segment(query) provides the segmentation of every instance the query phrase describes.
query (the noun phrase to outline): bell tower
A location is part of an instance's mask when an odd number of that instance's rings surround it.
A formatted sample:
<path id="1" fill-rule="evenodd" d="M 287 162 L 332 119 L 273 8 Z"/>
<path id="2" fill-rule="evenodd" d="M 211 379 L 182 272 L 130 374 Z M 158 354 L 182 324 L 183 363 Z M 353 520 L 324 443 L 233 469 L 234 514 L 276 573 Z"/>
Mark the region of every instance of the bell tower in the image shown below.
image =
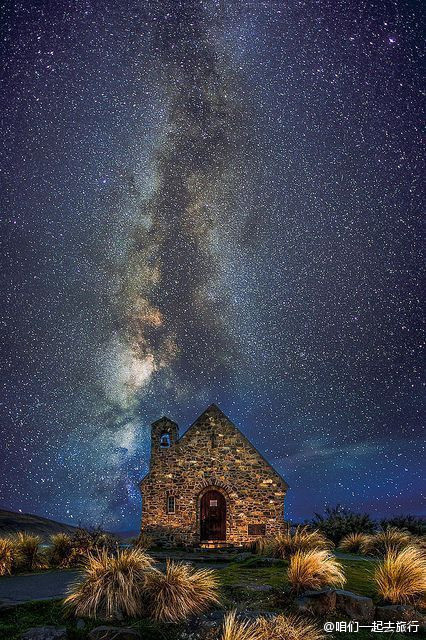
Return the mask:
<path id="1" fill-rule="evenodd" d="M 156 460 L 164 458 L 179 438 L 179 431 L 177 423 L 166 417 L 163 417 L 152 423 L 151 428 L 151 454 L 150 467 L 153 468 Z"/>

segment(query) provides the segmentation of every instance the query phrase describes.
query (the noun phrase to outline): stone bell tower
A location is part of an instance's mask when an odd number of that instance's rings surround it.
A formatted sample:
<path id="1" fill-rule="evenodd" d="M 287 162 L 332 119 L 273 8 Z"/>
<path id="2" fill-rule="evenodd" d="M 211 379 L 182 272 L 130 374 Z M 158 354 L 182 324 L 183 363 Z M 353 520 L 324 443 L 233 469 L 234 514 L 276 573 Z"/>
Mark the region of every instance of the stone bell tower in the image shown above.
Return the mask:
<path id="1" fill-rule="evenodd" d="M 163 461 L 178 439 L 179 435 L 179 429 L 177 423 L 166 417 L 163 417 L 152 423 L 151 428 L 151 449 L 150 468 L 152 469 L 158 460 Z"/>

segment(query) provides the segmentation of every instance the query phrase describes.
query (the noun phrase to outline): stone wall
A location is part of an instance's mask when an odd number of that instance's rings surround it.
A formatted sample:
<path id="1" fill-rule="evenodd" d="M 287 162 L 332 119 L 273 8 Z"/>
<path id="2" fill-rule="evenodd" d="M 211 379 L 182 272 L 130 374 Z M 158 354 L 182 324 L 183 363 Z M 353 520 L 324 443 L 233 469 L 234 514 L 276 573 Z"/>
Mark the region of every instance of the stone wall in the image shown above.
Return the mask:
<path id="1" fill-rule="evenodd" d="M 142 531 L 165 543 L 195 545 L 200 542 L 200 503 L 203 493 L 212 488 L 222 492 L 226 500 L 226 540 L 228 544 L 239 545 L 255 540 L 257 536 L 248 534 L 248 525 L 261 524 L 266 526 L 266 536 L 284 530 L 284 498 L 287 485 L 249 442 L 216 406 L 212 404 L 179 440 L 177 424 L 164 417 L 152 425 L 152 445 L 150 473 L 140 482 L 143 501 L 142 514 Z M 172 494 L 175 498 L 175 513 L 167 514 L 167 498 Z M 166 445 L 170 441 L 170 446 L 161 447 L 161 438 Z"/>

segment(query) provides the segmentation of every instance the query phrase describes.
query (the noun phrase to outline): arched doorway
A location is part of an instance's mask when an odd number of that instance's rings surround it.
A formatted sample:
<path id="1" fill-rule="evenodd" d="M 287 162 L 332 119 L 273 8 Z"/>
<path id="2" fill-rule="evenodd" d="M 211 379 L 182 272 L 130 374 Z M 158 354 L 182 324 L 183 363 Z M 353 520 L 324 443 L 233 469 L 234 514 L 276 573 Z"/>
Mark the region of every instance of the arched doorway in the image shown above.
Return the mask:
<path id="1" fill-rule="evenodd" d="M 224 496 L 219 491 L 213 490 L 209 490 L 201 497 L 200 510 L 200 535 L 201 541 L 214 540 L 226 540 L 226 501 Z"/>

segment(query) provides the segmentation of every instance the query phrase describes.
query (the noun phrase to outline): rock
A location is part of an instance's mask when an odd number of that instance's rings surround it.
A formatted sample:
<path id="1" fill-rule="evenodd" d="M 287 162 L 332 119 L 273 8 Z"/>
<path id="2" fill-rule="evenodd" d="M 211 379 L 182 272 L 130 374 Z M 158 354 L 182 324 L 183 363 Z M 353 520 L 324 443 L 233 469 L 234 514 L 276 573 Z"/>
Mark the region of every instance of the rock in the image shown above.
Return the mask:
<path id="1" fill-rule="evenodd" d="M 352 620 L 361 621 L 371 621 L 374 616 L 374 605 L 371 598 L 360 596 L 351 592 L 342 590 L 335 590 L 336 598 L 336 610 L 345 615 Z"/>
<path id="2" fill-rule="evenodd" d="M 66 640 L 68 636 L 67 635 L 67 630 L 63 628 L 57 628 L 53 626 L 44 626 L 42 627 L 34 627 L 29 629 L 22 634 L 21 639 L 24 640 Z"/>
<path id="3" fill-rule="evenodd" d="M 84 620 L 82 619 L 78 619 L 76 623 L 76 628 L 77 630 L 81 630 L 85 628 L 86 624 Z"/>
<path id="4" fill-rule="evenodd" d="M 141 636 L 138 632 L 133 629 L 121 627 L 99 626 L 90 631 L 88 638 L 91 640 L 141 640 Z"/>
<path id="5" fill-rule="evenodd" d="M 407 622 L 417 620 L 421 628 L 426 627 L 426 615 L 418 611 L 412 605 L 391 605 L 387 606 L 377 606 L 375 610 L 374 619 L 386 622 L 394 622 L 403 621 Z"/>
<path id="6" fill-rule="evenodd" d="M 318 616 L 324 616 L 335 610 L 336 604 L 336 590 L 325 589 L 320 591 L 307 591 L 294 602 L 300 611 L 311 613 Z"/>

